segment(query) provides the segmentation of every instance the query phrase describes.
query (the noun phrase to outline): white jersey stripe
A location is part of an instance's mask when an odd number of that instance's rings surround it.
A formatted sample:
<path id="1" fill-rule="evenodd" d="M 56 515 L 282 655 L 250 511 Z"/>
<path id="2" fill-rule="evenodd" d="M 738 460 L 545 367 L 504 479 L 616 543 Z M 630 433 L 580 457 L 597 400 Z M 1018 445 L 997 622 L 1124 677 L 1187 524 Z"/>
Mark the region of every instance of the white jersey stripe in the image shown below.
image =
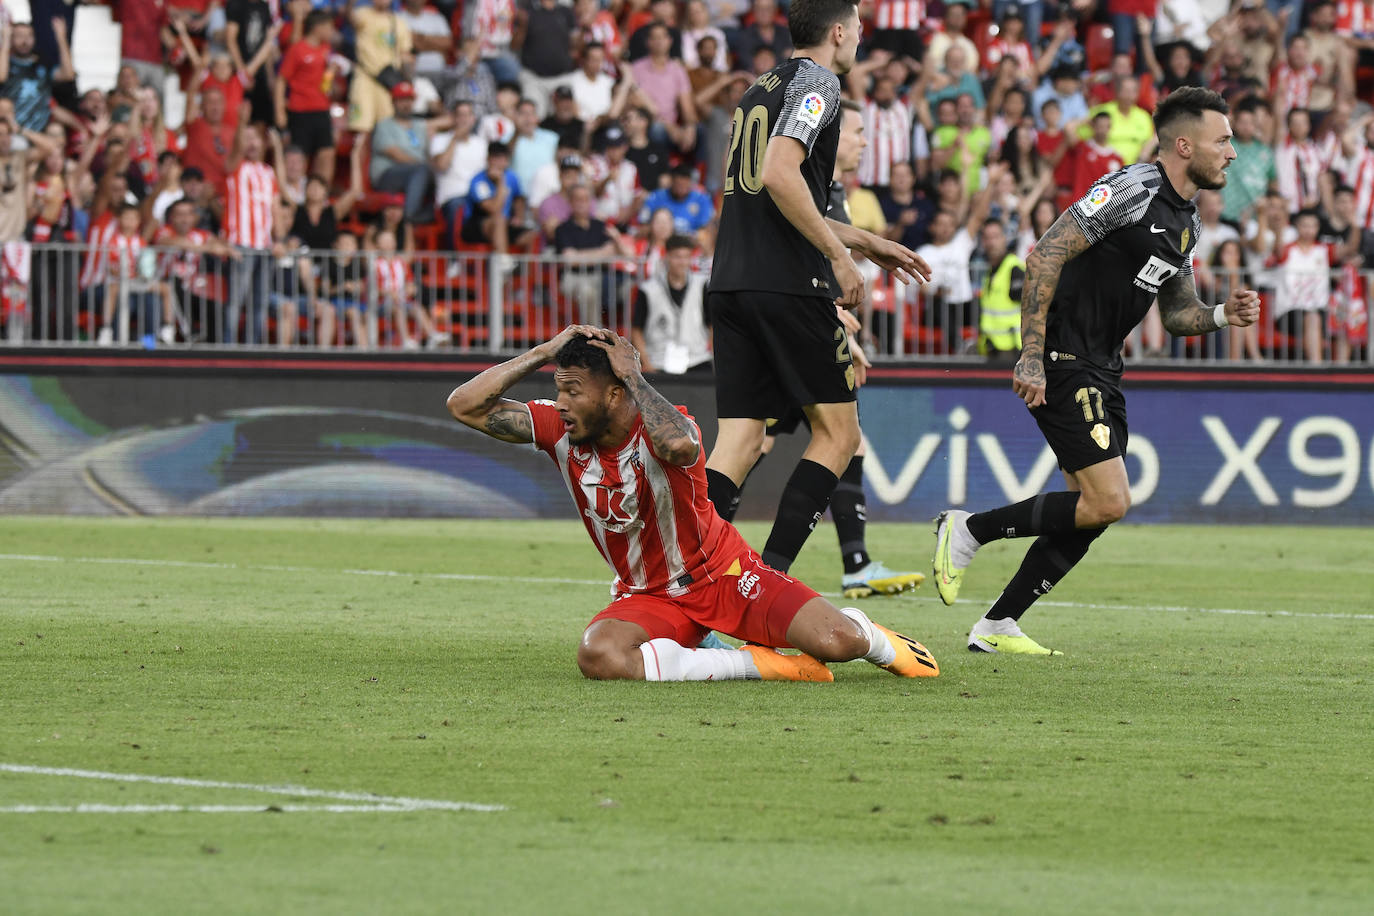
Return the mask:
<path id="1" fill-rule="evenodd" d="M 664 546 L 669 580 L 675 582 L 688 572 L 681 551 L 677 530 L 678 523 L 671 484 L 665 471 L 656 455 L 649 449 L 644 457 L 644 471 L 650 490 L 654 493 L 657 526 L 661 540 Z"/>

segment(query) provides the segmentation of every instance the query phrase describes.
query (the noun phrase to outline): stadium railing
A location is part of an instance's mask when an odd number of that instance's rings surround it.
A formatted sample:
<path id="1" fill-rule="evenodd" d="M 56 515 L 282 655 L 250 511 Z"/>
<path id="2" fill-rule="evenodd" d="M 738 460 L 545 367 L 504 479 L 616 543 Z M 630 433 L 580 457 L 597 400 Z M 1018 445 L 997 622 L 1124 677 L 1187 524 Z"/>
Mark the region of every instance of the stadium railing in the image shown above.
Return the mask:
<path id="1" fill-rule="evenodd" d="M 609 326 L 629 336 L 635 292 L 651 269 L 644 259 L 569 260 L 550 253 L 501 256 L 485 252 L 423 252 L 388 260 L 377 252 L 297 251 L 276 257 L 267 251 L 239 251 L 223 258 L 158 247 L 105 259 L 85 245 L 9 243 L 0 262 L 0 334 L 7 346 L 222 348 L 318 348 L 401 349 L 435 346 L 459 353 L 498 355 L 517 352 L 550 337 L 571 321 Z M 1174 339 L 1149 317 L 1127 340 L 1127 361 L 1241 363 L 1261 360 L 1301 365 L 1334 364 L 1372 365 L 1367 318 L 1374 303 L 1374 272 L 1343 267 L 1326 274 L 1304 275 L 1277 268 L 1244 271 L 1228 280 L 1261 290 L 1263 313 L 1256 327 Z M 974 364 L 1006 356 L 980 351 L 978 294 L 988 266 L 976 260 L 969 267 L 973 300 L 953 303 L 940 287 L 906 288 L 873 270 L 864 316 L 866 350 L 874 363 L 918 359 Z M 1199 292 L 1208 304 L 1224 301 L 1228 278 L 1198 269 Z"/>

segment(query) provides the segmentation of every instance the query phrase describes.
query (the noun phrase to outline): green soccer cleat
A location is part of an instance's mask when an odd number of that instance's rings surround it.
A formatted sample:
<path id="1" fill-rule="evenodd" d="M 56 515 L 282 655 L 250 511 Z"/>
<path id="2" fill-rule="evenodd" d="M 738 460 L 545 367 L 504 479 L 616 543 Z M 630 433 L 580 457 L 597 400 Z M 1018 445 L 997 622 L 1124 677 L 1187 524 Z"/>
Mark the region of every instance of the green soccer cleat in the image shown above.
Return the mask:
<path id="1" fill-rule="evenodd" d="M 960 510 L 948 510 L 937 516 L 935 533 L 936 537 L 936 547 L 932 567 L 937 591 L 943 603 L 948 606 L 952 606 L 957 598 L 966 566 L 959 566 L 955 564 L 952 554 L 952 542 L 955 536 L 954 524 L 971 514 Z"/>
<path id="2" fill-rule="evenodd" d="M 845 598 L 864 598 L 874 594 L 883 595 L 892 595 L 917 588 L 922 584 L 925 578 L 923 574 L 911 572 L 907 573 L 891 570 L 879 561 L 872 561 L 854 573 L 845 575 L 842 580 L 842 593 Z"/>
<path id="3" fill-rule="evenodd" d="M 1009 619 L 993 621 L 981 619 L 974 626 L 968 637 L 968 651 L 995 654 L 1018 654 L 1044 656 L 1062 655 L 1063 653 L 1042 646 L 1021 631 L 1016 621 Z"/>

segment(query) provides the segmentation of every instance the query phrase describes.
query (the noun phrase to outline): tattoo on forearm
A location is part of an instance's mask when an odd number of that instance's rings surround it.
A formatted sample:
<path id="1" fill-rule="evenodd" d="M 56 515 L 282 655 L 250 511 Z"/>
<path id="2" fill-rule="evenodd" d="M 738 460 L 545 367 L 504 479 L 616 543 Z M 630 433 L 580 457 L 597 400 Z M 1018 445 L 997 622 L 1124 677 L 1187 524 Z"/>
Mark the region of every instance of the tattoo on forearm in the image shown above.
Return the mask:
<path id="1" fill-rule="evenodd" d="M 1063 265 L 1089 248 L 1089 242 L 1071 215 L 1065 211 L 1036 243 L 1028 264 L 1021 298 L 1023 367 L 1021 375 L 1024 381 L 1044 384 L 1043 358 L 1045 345 L 1046 320 Z"/>
<path id="2" fill-rule="evenodd" d="M 1191 336 L 1210 333 L 1217 330 L 1212 308 L 1207 306 L 1197 298 L 1195 288 L 1191 282 L 1176 276 L 1161 285 L 1158 296 L 1159 311 L 1162 323 L 1171 334 L 1178 336 Z"/>
<path id="3" fill-rule="evenodd" d="M 487 413 L 484 425 L 485 431 L 495 438 L 510 442 L 533 442 L 533 432 L 529 410 L 523 405 L 511 401 L 505 406 L 497 407 Z"/>
<path id="4" fill-rule="evenodd" d="M 694 427 L 688 419 L 640 376 L 636 375 L 626 380 L 626 385 L 640 411 L 646 432 L 657 455 L 675 463 L 690 463 L 695 460 L 699 452 L 699 444 Z"/>

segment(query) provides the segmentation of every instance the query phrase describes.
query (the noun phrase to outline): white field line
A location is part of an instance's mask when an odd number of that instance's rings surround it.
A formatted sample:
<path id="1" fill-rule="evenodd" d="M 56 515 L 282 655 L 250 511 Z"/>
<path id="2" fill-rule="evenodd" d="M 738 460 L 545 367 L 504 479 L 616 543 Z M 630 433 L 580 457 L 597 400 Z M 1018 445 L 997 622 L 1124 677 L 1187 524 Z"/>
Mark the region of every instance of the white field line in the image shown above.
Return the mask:
<path id="1" fill-rule="evenodd" d="M 609 588 L 610 578 L 588 579 L 557 577 L 538 577 L 483 574 L 407 572 L 394 570 L 352 568 L 339 570 L 305 566 L 262 564 L 247 564 L 113 557 L 67 557 L 51 555 L 13 554 L 0 553 L 0 561 L 55 563 L 73 563 L 223 570 L 324 573 L 374 577 L 389 577 L 434 580 L 594 586 L 604 589 Z M 1044 607 L 1145 612 L 1196 613 L 1266 617 L 1280 617 L 1374 621 L 1374 613 L 1316 612 L 1144 604 L 1113 604 L 1040 600 L 1036 605 Z M 979 604 L 973 600 L 959 599 L 959 604 Z M 909 599 L 917 597 L 913 592 L 898 597 Z M 839 597 L 839 593 L 821 592 L 828 597 Z"/>
<path id="2" fill-rule="evenodd" d="M 139 814 L 162 813 L 253 813 L 276 812 L 291 813 L 312 812 L 335 813 L 388 813 L 413 811 L 418 809 L 408 807 L 376 805 L 180 805 L 164 804 L 126 805 L 91 804 L 72 805 L 20 805 L 0 807 L 0 814 Z"/>
<path id="3" fill-rule="evenodd" d="M 132 783 L 144 783 L 194 788 L 247 791 L 283 796 L 326 799 L 362 804 L 301 806 L 276 805 L 283 810 L 361 811 L 416 811 L 431 810 L 493 812 L 506 810 L 505 806 L 470 802 L 383 796 L 370 793 L 323 790 L 287 784 L 251 784 L 155 775 L 123 773 L 5 763 L 0 763 L 0 772 Z M 214 806 L 144 805 L 122 806 L 79 805 L 73 806 L 21 806 L 0 809 L 3 813 L 41 813 L 47 810 L 66 812 L 98 812 L 96 809 L 148 811 L 262 811 L 268 806 Z"/>

